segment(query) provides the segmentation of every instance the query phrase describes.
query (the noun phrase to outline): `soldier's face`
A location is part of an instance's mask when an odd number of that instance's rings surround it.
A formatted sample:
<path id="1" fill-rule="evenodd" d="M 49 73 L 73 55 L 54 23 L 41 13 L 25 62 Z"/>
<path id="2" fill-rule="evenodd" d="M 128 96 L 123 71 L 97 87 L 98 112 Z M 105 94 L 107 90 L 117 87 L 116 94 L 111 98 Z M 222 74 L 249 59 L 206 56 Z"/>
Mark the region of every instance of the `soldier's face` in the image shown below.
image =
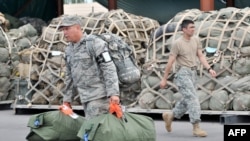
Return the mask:
<path id="1" fill-rule="evenodd" d="M 194 24 L 190 24 L 185 28 L 183 28 L 184 33 L 189 36 L 193 36 L 195 31 L 195 25 Z"/>
<path id="2" fill-rule="evenodd" d="M 71 42 L 75 43 L 79 41 L 81 37 L 78 36 L 80 36 L 79 33 L 80 31 L 81 33 L 81 29 L 79 25 L 71 25 L 73 26 L 69 26 L 61 27 L 61 29 L 59 30 L 63 31 L 65 39 L 69 42 Z"/>

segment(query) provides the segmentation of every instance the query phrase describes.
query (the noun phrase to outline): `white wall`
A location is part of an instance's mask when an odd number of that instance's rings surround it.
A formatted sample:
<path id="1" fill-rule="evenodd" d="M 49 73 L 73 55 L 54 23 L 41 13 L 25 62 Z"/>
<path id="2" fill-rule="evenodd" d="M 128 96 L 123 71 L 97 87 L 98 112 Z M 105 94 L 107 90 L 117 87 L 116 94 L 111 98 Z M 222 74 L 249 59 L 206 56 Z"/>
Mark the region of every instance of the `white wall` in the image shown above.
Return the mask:
<path id="1" fill-rule="evenodd" d="M 95 1 L 93 0 L 64 0 L 64 4 L 69 4 L 82 3 L 91 3 Z"/>
<path id="2" fill-rule="evenodd" d="M 88 3 L 72 4 L 64 4 L 64 14 L 71 15 L 77 14 L 78 15 L 86 15 L 92 12 L 93 9 L 95 13 L 96 12 L 108 12 L 108 9 L 103 6 L 100 4 L 96 2 L 92 2 L 94 3 Z"/>

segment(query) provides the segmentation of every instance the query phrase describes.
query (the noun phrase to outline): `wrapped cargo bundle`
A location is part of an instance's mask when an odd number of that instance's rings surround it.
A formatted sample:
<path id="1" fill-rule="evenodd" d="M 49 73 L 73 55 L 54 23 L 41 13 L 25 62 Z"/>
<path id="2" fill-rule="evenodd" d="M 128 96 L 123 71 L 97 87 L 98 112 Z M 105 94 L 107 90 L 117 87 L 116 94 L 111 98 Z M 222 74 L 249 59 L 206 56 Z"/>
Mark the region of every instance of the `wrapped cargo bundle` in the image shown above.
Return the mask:
<path id="1" fill-rule="evenodd" d="M 97 13 L 90 13 L 86 16 L 82 17 L 83 21 L 83 27 L 82 27 L 84 31 L 88 34 L 99 34 L 105 31 L 104 23 L 106 19 L 105 17 L 105 13 L 99 12 Z"/>
<path id="2" fill-rule="evenodd" d="M 134 46 L 134 48 L 137 58 L 139 65 L 142 65 L 145 61 L 145 56 L 146 50 L 150 37 L 151 33 L 157 28 L 161 25 L 155 20 L 145 17 L 135 15 L 126 12 L 121 9 L 117 9 L 119 10 L 113 10 L 109 12 L 106 13 L 105 16 L 106 19 L 104 25 L 105 23 L 105 30 L 111 32 L 120 36 L 124 38 Z"/>
<path id="3" fill-rule="evenodd" d="M 240 92 L 236 93 L 236 94 L 232 104 L 232 108 L 236 111 L 249 111 L 250 101 L 250 95 L 249 93 L 245 93 Z"/>
<path id="4" fill-rule="evenodd" d="M 2 27 L 4 31 L 8 31 L 8 28 L 9 24 L 10 24 L 8 19 L 6 19 L 4 14 L 0 12 L 0 23 L 1 29 Z"/>
<path id="5" fill-rule="evenodd" d="M 201 64 L 198 65 L 197 71 L 199 75 L 198 92 L 201 91 L 202 95 L 199 94 L 200 103 L 203 110 L 217 110 L 221 111 L 230 110 L 246 110 L 250 109 L 246 103 L 244 108 L 240 108 L 236 106 L 238 108 L 233 108 L 232 103 L 236 103 L 240 100 L 234 100 L 236 96 L 236 92 L 244 92 L 247 96 L 249 91 L 248 83 L 248 75 L 250 74 L 249 65 L 249 59 L 250 21 L 250 8 L 241 9 L 229 7 L 230 8 L 224 8 L 217 11 L 212 11 L 204 12 L 197 9 L 190 9 L 177 13 L 170 21 L 156 29 L 152 35 L 151 41 L 147 49 L 146 58 L 145 57 L 146 62 L 142 67 L 144 73 L 142 77 L 144 79 L 153 79 L 150 77 L 158 77 L 159 80 L 163 77 L 164 71 L 168 58 L 172 42 L 181 36 L 180 25 L 183 19 L 189 19 L 195 22 L 196 31 L 196 36 L 199 36 L 202 43 L 203 50 L 209 63 L 218 74 L 216 78 L 211 78 Z M 159 90 L 159 81 L 153 87 L 150 82 L 146 82 L 149 87 L 144 87 L 140 94 L 141 95 L 149 92 L 154 94 L 149 98 L 152 99 L 158 97 Z M 169 87 L 166 89 L 173 91 L 174 93 L 178 93 L 178 91 L 173 83 L 172 83 L 176 69 L 174 66 L 173 69 L 169 75 Z M 167 100 L 171 100 L 165 95 L 162 99 L 166 98 L 165 103 L 168 104 Z M 137 101 L 140 101 L 141 96 L 139 96 Z M 145 108 L 143 105 L 141 108 Z"/>
<path id="6" fill-rule="evenodd" d="M 29 75 L 30 70 L 38 69 L 35 67 L 31 66 L 30 61 L 31 61 L 30 57 L 31 51 L 28 49 L 33 47 L 31 46 L 36 43 L 38 38 L 38 33 L 36 27 L 33 27 L 33 23 L 42 28 L 42 24 L 37 24 L 36 20 L 33 20 L 32 24 L 28 23 L 27 24 L 22 22 L 18 19 L 7 14 L 3 15 L 1 12 L 0 17 L 1 22 L 0 33 L 0 76 L 2 89 L 0 90 L 1 96 L 0 101 L 11 101 L 17 99 L 23 99 L 24 97 L 23 93 L 20 91 L 25 90 L 21 83 L 17 83 L 19 79 L 27 79 Z M 31 75 L 33 79 L 39 79 L 35 75 Z M 27 82 L 25 84 L 27 89 L 30 86 Z M 30 51 L 21 52 L 26 49 Z M 26 18 L 27 21 L 30 18 Z"/>
<path id="7" fill-rule="evenodd" d="M 0 87 L 1 85 L 0 92 L 0 101 L 10 100 L 12 99 L 9 94 L 9 90 L 11 89 L 11 83 L 9 77 L 10 79 L 11 74 L 11 70 L 9 54 L 9 48 L 8 43 L 7 43 L 9 39 L 8 38 L 6 33 L 5 32 L 6 28 L 5 30 L 1 27 L 6 25 L 1 25 L 6 21 L 4 18 L 3 14 L 0 12 L 0 47 Z"/>
<path id="8" fill-rule="evenodd" d="M 36 44 L 32 44 L 32 48 L 26 49 L 19 53 L 21 60 L 25 60 L 25 62 L 29 62 L 30 66 L 27 78 L 30 90 L 24 96 L 31 96 L 32 94 L 32 99 L 26 99 L 29 104 L 48 105 L 57 105 L 61 104 L 64 90 L 64 78 L 65 70 L 64 51 L 67 43 L 64 39 L 63 33 L 58 29 L 62 18 L 66 15 L 62 15 L 61 17 L 54 18 L 47 27 L 43 29 L 43 32 L 40 40 L 37 40 Z M 115 10 L 103 13 L 91 13 L 84 16 L 80 16 L 83 22 L 82 27 L 83 31 L 89 34 L 99 34 L 109 32 L 113 33 L 119 36 L 133 47 L 133 53 L 135 56 L 139 66 L 143 64 L 138 61 L 145 58 L 146 46 L 140 46 L 148 44 L 151 32 L 160 26 L 157 21 L 144 17 L 134 15 L 127 13 L 122 10 Z M 124 105 L 128 105 L 134 102 L 137 96 L 141 90 L 140 86 L 140 82 L 135 83 L 121 87 L 121 94 L 122 100 Z M 79 96 L 77 92 L 74 92 L 73 105 L 80 105 L 80 101 Z M 138 59 L 139 55 L 143 58 Z"/>

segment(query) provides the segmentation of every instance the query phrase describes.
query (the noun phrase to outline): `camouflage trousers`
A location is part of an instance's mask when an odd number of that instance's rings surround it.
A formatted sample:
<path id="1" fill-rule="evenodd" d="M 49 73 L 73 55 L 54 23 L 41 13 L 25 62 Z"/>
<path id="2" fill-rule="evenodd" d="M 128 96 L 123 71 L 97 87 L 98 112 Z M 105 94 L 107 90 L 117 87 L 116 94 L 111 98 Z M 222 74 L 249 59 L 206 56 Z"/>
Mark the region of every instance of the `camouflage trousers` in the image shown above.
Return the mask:
<path id="1" fill-rule="evenodd" d="M 90 119 L 99 115 L 103 114 L 108 113 L 109 107 L 109 102 L 108 98 L 104 97 L 105 98 L 102 98 L 95 100 L 84 103 L 83 105 L 85 116 L 86 119 Z"/>
<path id="2" fill-rule="evenodd" d="M 177 85 L 178 89 L 178 90 L 182 95 L 183 96 L 181 100 L 177 102 L 174 108 L 173 109 L 174 117 L 179 119 L 187 112 L 188 112 L 190 121 L 191 123 L 195 123 L 200 122 L 201 118 L 200 120 L 201 110 L 199 100 L 196 92 L 197 74 L 196 70 L 192 70 L 189 68 L 183 67 L 182 66 L 176 74 L 175 73 L 174 83 Z"/>

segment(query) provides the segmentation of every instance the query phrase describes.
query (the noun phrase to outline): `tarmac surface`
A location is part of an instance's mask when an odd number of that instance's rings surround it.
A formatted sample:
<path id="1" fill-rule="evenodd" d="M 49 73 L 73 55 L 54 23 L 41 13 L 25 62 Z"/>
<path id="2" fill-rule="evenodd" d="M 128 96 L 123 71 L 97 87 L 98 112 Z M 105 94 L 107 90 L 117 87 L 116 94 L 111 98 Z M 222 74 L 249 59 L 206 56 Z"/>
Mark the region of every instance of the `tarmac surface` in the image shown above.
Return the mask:
<path id="1" fill-rule="evenodd" d="M 166 132 L 165 127 L 165 125 L 162 119 L 160 114 L 156 114 L 158 115 L 149 115 L 154 119 L 155 123 L 156 131 L 157 136 L 156 141 L 211 141 L 223 141 L 223 130 L 224 125 L 219 122 L 219 118 L 215 116 L 203 117 L 202 118 L 203 120 L 200 125 L 202 129 L 206 130 L 209 136 L 205 137 L 194 137 L 192 134 L 192 126 L 189 122 L 187 116 L 184 116 L 182 120 L 175 120 L 172 125 L 172 132 L 170 133 Z M 27 136 L 29 132 L 29 128 L 27 127 L 27 123 L 31 115 L 36 113 L 43 112 L 44 111 L 40 111 L 24 113 L 20 114 L 20 113 L 16 114 L 14 110 L 10 109 L 6 109 L 8 110 L 0 110 L 0 141 L 26 141 L 25 137 Z"/>

